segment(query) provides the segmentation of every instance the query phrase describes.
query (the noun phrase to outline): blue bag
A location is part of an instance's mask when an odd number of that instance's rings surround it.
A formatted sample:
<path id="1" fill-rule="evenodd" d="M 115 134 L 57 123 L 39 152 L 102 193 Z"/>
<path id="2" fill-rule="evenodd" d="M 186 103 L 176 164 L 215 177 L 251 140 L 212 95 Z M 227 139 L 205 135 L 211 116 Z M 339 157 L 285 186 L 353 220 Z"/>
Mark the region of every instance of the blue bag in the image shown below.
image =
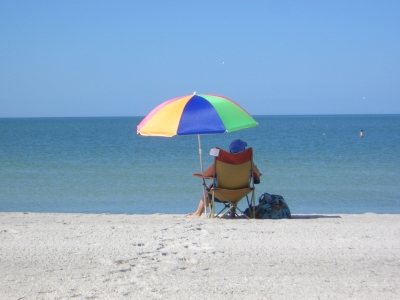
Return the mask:
<path id="1" fill-rule="evenodd" d="M 255 208 L 256 218 L 261 219 L 274 219 L 291 218 L 291 213 L 289 208 L 283 197 L 279 195 L 272 195 L 265 193 L 260 196 L 259 200 L 259 204 Z M 251 208 L 244 211 L 246 215 L 250 216 Z"/>

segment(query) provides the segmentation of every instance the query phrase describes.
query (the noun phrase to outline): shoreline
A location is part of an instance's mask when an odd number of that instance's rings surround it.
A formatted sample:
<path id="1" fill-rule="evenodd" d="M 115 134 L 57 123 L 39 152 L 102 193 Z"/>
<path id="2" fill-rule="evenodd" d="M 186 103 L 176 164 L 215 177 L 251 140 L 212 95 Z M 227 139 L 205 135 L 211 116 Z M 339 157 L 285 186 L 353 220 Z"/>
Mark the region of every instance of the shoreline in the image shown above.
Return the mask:
<path id="1" fill-rule="evenodd" d="M 2 299 L 30 298 L 50 299 L 71 298 L 86 299 L 127 298 L 173 299 L 228 298 L 232 299 L 335 298 L 399 299 L 400 293 L 400 214 L 295 214 L 292 219 L 266 220 L 186 218 L 186 215 L 166 214 L 137 215 L 131 214 L 101 214 L 0 212 L 0 294 Z"/>

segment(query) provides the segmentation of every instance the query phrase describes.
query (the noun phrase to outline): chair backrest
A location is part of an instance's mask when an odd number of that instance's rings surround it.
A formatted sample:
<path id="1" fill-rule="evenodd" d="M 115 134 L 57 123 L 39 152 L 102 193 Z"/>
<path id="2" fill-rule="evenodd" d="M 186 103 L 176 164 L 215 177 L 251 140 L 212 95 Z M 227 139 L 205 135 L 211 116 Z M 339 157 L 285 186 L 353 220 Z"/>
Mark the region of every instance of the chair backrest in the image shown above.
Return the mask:
<path id="1" fill-rule="evenodd" d="M 249 148 L 239 153 L 231 153 L 224 150 L 220 149 L 219 153 L 215 160 L 214 166 L 215 166 L 214 172 L 214 176 L 217 175 L 217 187 L 225 189 L 235 189 L 248 188 L 250 185 L 250 181 L 252 165 L 252 159 L 253 155 L 252 148 Z"/>

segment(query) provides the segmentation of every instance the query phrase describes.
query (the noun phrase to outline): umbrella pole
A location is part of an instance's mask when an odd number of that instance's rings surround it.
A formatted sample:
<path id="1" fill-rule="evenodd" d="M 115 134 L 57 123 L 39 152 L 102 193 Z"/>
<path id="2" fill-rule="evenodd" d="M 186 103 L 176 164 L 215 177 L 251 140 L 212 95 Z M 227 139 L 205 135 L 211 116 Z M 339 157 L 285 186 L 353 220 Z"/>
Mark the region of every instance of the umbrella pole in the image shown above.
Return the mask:
<path id="1" fill-rule="evenodd" d="M 203 165 L 202 157 L 202 153 L 201 142 L 200 135 L 198 135 L 198 147 L 200 160 L 200 164 L 201 174 L 204 176 Z M 203 177 L 203 192 L 204 210 L 205 215 L 207 218 L 207 203 L 206 198 L 207 196 L 205 192 L 205 187 L 206 185 L 204 177 Z"/>
<path id="2" fill-rule="evenodd" d="M 201 173 L 203 176 L 203 166 L 202 157 L 202 153 L 201 144 L 200 135 L 198 135 L 198 148 L 200 159 L 200 163 Z"/>

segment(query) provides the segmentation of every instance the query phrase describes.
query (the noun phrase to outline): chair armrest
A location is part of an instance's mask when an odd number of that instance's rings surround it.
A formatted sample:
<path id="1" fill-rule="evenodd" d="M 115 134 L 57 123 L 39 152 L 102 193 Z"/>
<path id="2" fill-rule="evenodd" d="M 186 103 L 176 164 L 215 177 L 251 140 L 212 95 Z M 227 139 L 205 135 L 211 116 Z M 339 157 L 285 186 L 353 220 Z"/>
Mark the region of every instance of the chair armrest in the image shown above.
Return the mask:
<path id="1" fill-rule="evenodd" d="M 260 177 L 262 174 L 260 173 L 258 177 L 258 174 L 254 171 L 252 169 L 251 174 L 252 178 L 253 176 L 253 183 L 256 184 L 260 184 Z"/>
<path id="2" fill-rule="evenodd" d="M 203 176 L 203 175 L 199 173 L 195 173 L 194 175 L 193 173 L 193 176 L 205 179 L 215 179 L 213 177 Z"/>

